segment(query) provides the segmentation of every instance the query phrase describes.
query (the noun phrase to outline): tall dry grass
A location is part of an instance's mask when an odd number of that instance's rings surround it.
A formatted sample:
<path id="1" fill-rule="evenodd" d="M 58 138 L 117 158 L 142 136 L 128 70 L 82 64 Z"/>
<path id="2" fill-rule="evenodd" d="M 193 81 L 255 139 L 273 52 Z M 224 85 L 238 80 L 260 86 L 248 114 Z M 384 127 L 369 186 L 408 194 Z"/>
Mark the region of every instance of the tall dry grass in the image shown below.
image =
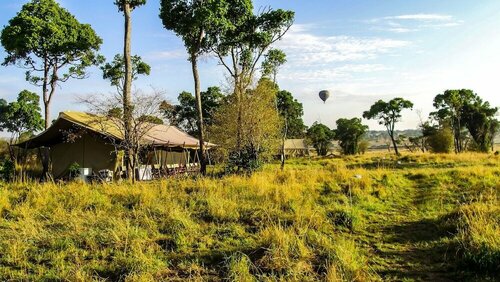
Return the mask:
<path id="1" fill-rule="evenodd" d="M 416 182 L 434 187 L 426 208 L 436 212 L 442 203 L 444 211 L 449 211 L 465 203 L 480 202 L 487 198 L 498 206 L 499 158 L 480 155 L 410 155 L 403 158 L 370 154 L 346 159 L 298 160 L 290 161 L 285 172 L 272 165 L 251 176 L 227 176 L 220 178 L 174 179 L 149 183 L 88 185 L 83 183 L 53 184 L 26 183 L 0 184 L 0 279 L 5 280 L 60 280 L 79 281 L 102 280 L 144 281 L 207 280 L 258 281 L 366 281 L 379 279 L 368 266 L 369 255 L 354 239 L 364 231 L 373 213 L 383 212 L 391 201 L 401 201 Z M 466 222 L 459 236 L 466 254 L 483 254 L 475 246 L 486 246 L 488 254 L 497 252 L 497 241 L 489 245 L 483 243 L 476 234 L 487 234 L 477 226 L 484 226 L 481 213 L 464 213 Z M 498 224 L 489 219 L 488 243 L 498 231 Z M 448 202 L 435 202 L 436 196 Z M 446 168 L 439 172 L 434 167 Z"/>

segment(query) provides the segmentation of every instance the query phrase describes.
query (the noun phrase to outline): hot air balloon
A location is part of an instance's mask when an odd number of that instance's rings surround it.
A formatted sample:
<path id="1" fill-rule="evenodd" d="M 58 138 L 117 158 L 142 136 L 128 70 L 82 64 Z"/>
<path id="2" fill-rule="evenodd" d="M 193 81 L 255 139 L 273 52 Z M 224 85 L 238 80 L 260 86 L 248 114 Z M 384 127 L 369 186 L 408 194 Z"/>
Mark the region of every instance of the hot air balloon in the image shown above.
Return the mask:
<path id="1" fill-rule="evenodd" d="M 330 92 L 327 90 L 323 90 L 319 92 L 319 96 L 324 103 L 326 103 L 326 101 L 330 96 Z"/>

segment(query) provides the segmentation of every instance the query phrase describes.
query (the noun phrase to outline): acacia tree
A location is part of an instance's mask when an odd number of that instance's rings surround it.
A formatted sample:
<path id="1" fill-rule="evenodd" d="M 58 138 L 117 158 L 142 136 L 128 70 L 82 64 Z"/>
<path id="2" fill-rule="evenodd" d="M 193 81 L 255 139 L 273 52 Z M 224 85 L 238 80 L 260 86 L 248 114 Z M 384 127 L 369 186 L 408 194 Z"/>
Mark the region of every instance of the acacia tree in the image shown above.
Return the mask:
<path id="1" fill-rule="evenodd" d="M 294 16 L 294 12 L 280 9 L 276 10 L 269 9 L 258 15 L 254 14 L 252 0 L 227 0 L 229 6 L 226 15 L 230 28 L 226 28 L 217 34 L 216 41 L 213 50 L 218 57 L 221 65 L 223 65 L 229 74 L 234 87 L 233 94 L 235 97 L 234 101 L 238 108 L 238 114 L 236 118 L 237 125 L 241 125 L 244 121 L 242 115 L 245 106 L 243 103 L 243 96 L 247 94 L 247 90 L 252 83 L 256 69 L 258 63 L 271 45 L 282 38 L 293 24 Z M 236 151 L 240 150 L 244 142 L 242 131 L 238 130 L 236 133 Z"/>
<path id="2" fill-rule="evenodd" d="M 120 12 L 122 12 L 124 16 L 124 50 L 123 54 L 124 70 L 124 78 L 122 99 L 123 109 L 124 129 L 126 143 L 134 143 L 131 136 L 133 118 L 132 111 L 133 111 L 131 89 L 132 85 L 133 67 L 131 51 L 132 14 L 132 11 L 138 7 L 146 4 L 146 0 L 115 0 L 115 4 Z M 133 175 L 132 166 L 132 160 L 133 152 L 130 150 L 125 150 L 125 161 L 127 169 L 127 176 L 129 177 Z"/>
<path id="3" fill-rule="evenodd" d="M 213 39 L 216 34 L 229 26 L 228 22 L 225 18 L 229 3 L 227 1 L 217 0 L 161 0 L 160 17 L 166 29 L 171 30 L 181 37 L 184 42 L 192 68 L 194 83 L 198 134 L 200 149 L 200 172 L 204 175 L 206 172 L 206 160 L 202 102 L 201 95 L 201 86 L 198 68 L 198 60 L 199 56 L 209 51 L 212 47 L 214 43 Z"/>
<path id="4" fill-rule="evenodd" d="M 360 118 L 355 118 L 349 119 L 341 118 L 336 121 L 337 128 L 334 131 L 334 139 L 339 141 L 339 144 L 344 154 L 351 155 L 359 153 L 359 144 L 363 135 L 365 134 L 368 129 L 368 126 L 362 124 Z"/>
<path id="5" fill-rule="evenodd" d="M 86 68 L 100 63 L 103 59 L 97 53 L 102 43 L 102 39 L 98 37 L 90 25 L 81 23 L 71 14 L 54 0 L 33 0 L 23 6 L 21 10 L 1 32 L 1 43 L 8 54 L 3 63 L 4 66 L 16 64 L 20 67 L 26 69 L 26 80 L 31 83 L 42 88 L 42 96 L 44 105 L 45 121 L 45 129 L 50 126 L 50 105 L 54 96 L 59 83 L 65 82 L 71 78 L 82 79 L 87 77 Z"/>
<path id="6" fill-rule="evenodd" d="M 402 110 L 407 109 L 412 109 L 414 104 L 410 101 L 400 98 L 395 98 L 387 102 L 380 100 L 371 106 L 370 110 L 363 113 L 363 117 L 367 119 L 374 119 L 378 120 L 379 124 L 385 126 L 388 134 L 391 140 L 395 150 L 396 155 L 399 155 L 399 153 L 395 136 L 395 124 L 401 120 L 401 114 Z"/>

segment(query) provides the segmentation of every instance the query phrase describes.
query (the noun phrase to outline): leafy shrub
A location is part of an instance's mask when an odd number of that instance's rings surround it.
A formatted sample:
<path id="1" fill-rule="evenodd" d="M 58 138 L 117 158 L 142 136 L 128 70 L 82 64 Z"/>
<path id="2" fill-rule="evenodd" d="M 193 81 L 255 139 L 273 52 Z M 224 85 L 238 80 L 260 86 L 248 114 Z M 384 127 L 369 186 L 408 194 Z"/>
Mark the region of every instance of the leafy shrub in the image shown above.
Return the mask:
<path id="1" fill-rule="evenodd" d="M 80 173 L 80 166 L 76 161 L 69 166 L 68 170 L 70 178 L 75 178 L 79 177 Z"/>
<path id="2" fill-rule="evenodd" d="M 453 151 L 453 135 L 452 130 L 446 127 L 441 129 L 436 130 L 436 132 L 430 136 L 429 136 L 427 141 L 429 146 L 430 146 L 432 152 L 437 153 L 449 153 Z"/>
<path id="3" fill-rule="evenodd" d="M 251 173 L 259 169 L 263 165 L 259 158 L 259 154 L 263 152 L 258 150 L 251 146 L 246 146 L 238 151 L 234 151 L 229 153 L 229 157 L 228 162 L 226 168 L 226 172 L 232 173 L 233 172 L 238 172 Z"/>
<path id="4" fill-rule="evenodd" d="M 15 173 L 15 164 L 11 160 L 7 159 L 3 160 L 0 160 L 0 179 L 4 180 L 5 181 L 11 181 L 14 179 Z"/>

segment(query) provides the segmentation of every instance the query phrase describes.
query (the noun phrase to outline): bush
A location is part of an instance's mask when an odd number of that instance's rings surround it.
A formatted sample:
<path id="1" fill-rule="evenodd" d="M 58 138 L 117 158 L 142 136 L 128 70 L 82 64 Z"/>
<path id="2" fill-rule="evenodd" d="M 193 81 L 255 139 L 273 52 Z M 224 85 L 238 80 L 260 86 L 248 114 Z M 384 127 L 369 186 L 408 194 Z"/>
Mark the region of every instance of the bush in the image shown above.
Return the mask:
<path id="1" fill-rule="evenodd" d="M 229 158 L 228 163 L 226 168 L 226 172 L 232 173 L 233 172 L 242 172 L 251 173 L 259 169 L 263 165 L 259 158 L 259 154 L 263 152 L 257 150 L 251 146 L 247 146 L 242 149 L 238 151 L 234 151 L 229 154 Z"/>
<path id="2" fill-rule="evenodd" d="M 430 147 L 432 152 L 437 153 L 451 153 L 453 150 L 454 143 L 453 138 L 453 134 L 450 128 L 444 127 L 446 128 L 439 129 L 433 134 L 432 135 L 428 137 L 428 144 Z"/>
<path id="3" fill-rule="evenodd" d="M 7 160 L 0 161 L 0 179 L 4 180 L 5 181 L 11 181 L 14 179 L 15 173 L 15 164 L 11 160 L 5 159 Z"/>

